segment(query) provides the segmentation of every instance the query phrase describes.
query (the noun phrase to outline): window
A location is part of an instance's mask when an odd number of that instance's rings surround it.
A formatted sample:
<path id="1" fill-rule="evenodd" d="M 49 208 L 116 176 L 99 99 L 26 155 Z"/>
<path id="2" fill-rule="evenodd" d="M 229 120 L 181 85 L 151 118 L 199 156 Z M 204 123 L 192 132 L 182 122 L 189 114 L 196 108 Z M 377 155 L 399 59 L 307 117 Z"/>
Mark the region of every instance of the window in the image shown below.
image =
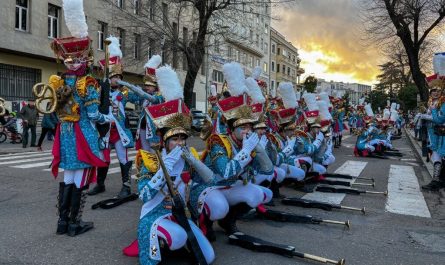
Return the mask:
<path id="1" fill-rule="evenodd" d="M 166 27 L 168 26 L 168 5 L 166 3 L 162 3 L 162 8 L 163 22 L 163 26 Z"/>
<path id="2" fill-rule="evenodd" d="M 124 54 L 125 42 L 125 30 L 121 28 L 117 28 L 118 37 L 121 51 L 122 51 L 122 54 Z"/>
<path id="3" fill-rule="evenodd" d="M 140 11 L 140 0 L 133 0 L 133 2 L 134 14 L 139 15 Z"/>
<path id="4" fill-rule="evenodd" d="M 290 75 L 290 67 L 288 67 L 287 70 L 287 75 Z"/>
<path id="5" fill-rule="evenodd" d="M 280 64 L 277 64 L 277 73 L 280 73 Z"/>
<path id="6" fill-rule="evenodd" d="M 16 4 L 15 23 L 15 28 L 18 30 L 27 31 L 28 29 L 28 25 L 27 27 L 28 21 L 28 0 L 16 0 Z"/>
<path id="7" fill-rule="evenodd" d="M 227 50 L 227 56 L 229 60 L 231 60 L 233 55 L 232 47 L 230 45 Z"/>
<path id="8" fill-rule="evenodd" d="M 133 51 L 133 58 L 136 59 L 140 59 L 140 55 L 141 41 L 141 36 L 138 34 L 134 34 L 134 38 Z"/>
<path id="9" fill-rule="evenodd" d="M 116 3 L 117 7 L 122 9 L 124 5 L 124 0 L 116 0 Z"/>
<path id="10" fill-rule="evenodd" d="M 241 63 L 244 65 L 248 64 L 247 63 L 247 54 L 245 53 L 244 52 L 241 59 Z"/>
<path id="11" fill-rule="evenodd" d="M 214 52 L 217 54 L 219 54 L 220 50 L 219 46 L 219 42 L 215 37 L 214 42 Z"/>
<path id="12" fill-rule="evenodd" d="M 148 56 L 150 59 L 153 55 L 154 45 L 154 40 L 150 38 L 148 40 Z"/>
<path id="13" fill-rule="evenodd" d="M 271 44 L 271 51 L 274 55 L 275 53 L 276 45 L 275 44 Z"/>
<path id="14" fill-rule="evenodd" d="M 273 71 L 274 73 L 275 69 L 275 63 L 273 60 L 271 63 L 271 71 Z"/>
<path id="15" fill-rule="evenodd" d="M 275 87 L 275 80 L 271 80 L 270 90 L 271 89 L 272 91 Z"/>
<path id="16" fill-rule="evenodd" d="M 268 54 L 268 44 L 266 41 L 264 44 L 264 48 L 265 54 Z"/>
<path id="17" fill-rule="evenodd" d="M 177 43 L 179 36 L 179 32 L 178 24 L 174 22 L 172 23 L 173 33 L 173 68 L 177 69 L 178 67 L 178 60 L 177 47 Z"/>
<path id="18" fill-rule="evenodd" d="M 260 39 L 258 34 L 256 34 L 256 46 L 259 46 L 259 39 Z"/>
<path id="19" fill-rule="evenodd" d="M 150 7 L 149 12 L 149 17 L 150 21 L 154 21 L 155 17 L 155 12 L 156 0 L 150 0 L 150 5 L 149 3 Z"/>
<path id="20" fill-rule="evenodd" d="M 249 56 L 249 65 L 252 69 L 254 66 L 254 58 L 251 56 Z"/>
<path id="21" fill-rule="evenodd" d="M 258 59 L 256 59 L 256 66 L 260 66 L 260 60 Z"/>
<path id="22" fill-rule="evenodd" d="M 265 24 L 264 33 L 267 34 L 268 34 L 268 24 L 267 23 Z"/>
<path id="23" fill-rule="evenodd" d="M 285 74 L 286 72 L 286 66 L 284 65 L 282 65 L 282 73 Z"/>
<path id="24" fill-rule="evenodd" d="M 213 70 L 212 73 L 212 81 L 220 83 L 223 83 L 224 81 L 224 77 L 223 72 L 217 70 Z"/>
<path id="25" fill-rule="evenodd" d="M 98 50 L 104 50 L 104 43 L 105 37 L 107 34 L 107 24 L 103 22 L 99 21 L 98 24 L 99 24 L 98 35 Z"/>
<path id="26" fill-rule="evenodd" d="M 264 42 L 263 38 L 261 38 L 260 47 L 262 50 L 264 47 Z"/>
<path id="27" fill-rule="evenodd" d="M 240 51 L 239 50 L 235 50 L 235 53 L 236 57 L 235 57 L 237 62 L 240 62 L 241 58 L 240 57 Z"/>
<path id="28" fill-rule="evenodd" d="M 263 65 L 263 72 L 266 73 L 267 73 L 268 69 L 268 67 L 266 66 L 268 66 L 266 62 L 264 62 Z"/>
<path id="29" fill-rule="evenodd" d="M 59 21 L 60 7 L 50 4 L 48 4 L 48 37 L 51 38 L 57 38 L 59 35 Z"/>
<path id="30" fill-rule="evenodd" d="M 277 48 L 277 54 L 280 55 L 281 53 L 281 49 L 279 48 Z"/>
<path id="31" fill-rule="evenodd" d="M 4 64 L 0 63 L 0 84 L 2 95 L 6 100 L 18 100 L 31 99 L 35 97 L 32 93 L 32 88 L 36 83 L 41 82 L 42 71 L 39 69 L 24 67 L 14 65 Z"/>
<path id="32" fill-rule="evenodd" d="M 250 29 L 249 36 L 250 41 L 253 41 L 253 31 L 251 30 Z"/>

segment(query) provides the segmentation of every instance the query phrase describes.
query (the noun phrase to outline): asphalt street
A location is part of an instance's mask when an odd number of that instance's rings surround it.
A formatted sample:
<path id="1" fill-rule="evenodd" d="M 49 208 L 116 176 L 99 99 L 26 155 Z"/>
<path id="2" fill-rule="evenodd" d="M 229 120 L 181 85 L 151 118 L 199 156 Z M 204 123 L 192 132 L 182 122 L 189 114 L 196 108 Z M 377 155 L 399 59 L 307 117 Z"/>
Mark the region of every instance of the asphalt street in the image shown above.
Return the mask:
<path id="1" fill-rule="evenodd" d="M 283 223 L 249 218 L 239 222 L 239 227 L 243 232 L 278 243 L 293 245 L 297 250 L 336 260 L 342 258 L 346 259 L 346 264 L 385 264 L 416 265 L 420 264 L 441 265 L 445 263 L 445 219 L 444 192 L 438 193 L 420 192 L 418 187 L 430 181 L 430 176 L 405 135 L 393 145 L 405 155 L 384 160 L 373 158 L 359 158 L 353 156 L 355 136 L 344 139 L 343 147 L 335 149 L 336 163 L 328 168 L 329 172 L 347 172 L 363 177 L 376 178 L 376 188 L 364 187 L 369 190 L 380 191 L 389 190 L 389 197 L 380 194 L 342 195 L 308 194 L 289 188 L 281 188 L 285 196 L 311 196 L 315 198 L 339 200 L 343 205 L 355 207 L 366 207 L 366 214 L 344 210 L 325 211 L 317 209 L 308 209 L 282 205 L 277 199 L 273 208 L 300 214 L 308 214 L 326 219 L 345 221 L 350 220 L 352 226 L 349 230 L 339 225 L 326 225 Z M 113 169 L 106 181 L 106 192 L 95 197 L 88 197 L 83 216 L 84 221 L 94 221 L 95 228 L 89 232 L 73 238 L 55 234 L 57 220 L 56 201 L 58 184 L 47 169 L 52 155 L 47 151 L 43 153 L 18 153 L 0 156 L 0 235 L 0 264 L 74 264 L 78 265 L 107 264 L 138 264 L 138 259 L 124 256 L 121 250 L 136 238 L 141 202 L 134 201 L 109 210 L 91 210 L 91 204 L 112 197 L 120 191 L 120 173 Z M 283 257 L 272 254 L 251 252 L 228 244 L 228 239 L 216 225 L 217 241 L 213 244 L 217 257 L 215 264 L 243 264 L 317 264 L 303 259 Z M 168 255 L 161 264 L 187 264 L 183 255 Z M 201 151 L 205 145 L 195 138 L 188 142 Z M 110 168 L 119 168 L 115 162 Z M 135 157 L 132 151 L 129 157 Z"/>

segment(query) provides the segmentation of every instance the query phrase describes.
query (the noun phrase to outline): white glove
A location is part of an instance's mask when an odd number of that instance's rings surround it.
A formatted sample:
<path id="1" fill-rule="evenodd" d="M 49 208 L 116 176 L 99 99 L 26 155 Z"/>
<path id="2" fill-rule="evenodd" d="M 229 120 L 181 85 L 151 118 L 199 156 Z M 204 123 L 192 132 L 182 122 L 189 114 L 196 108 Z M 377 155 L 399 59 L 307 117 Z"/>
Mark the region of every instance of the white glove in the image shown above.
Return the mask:
<path id="1" fill-rule="evenodd" d="M 246 138 L 246 136 L 244 136 L 243 141 L 242 150 L 244 150 L 249 154 L 252 152 L 259 142 L 259 138 L 257 133 L 253 133 L 248 137 L 250 138 Z"/>
<path id="2" fill-rule="evenodd" d="M 173 169 L 173 167 L 178 161 L 180 159 L 183 152 L 182 148 L 180 146 L 176 146 L 171 152 L 166 155 L 165 154 L 162 158 L 166 167 L 166 168 L 170 173 Z"/>
<path id="3" fill-rule="evenodd" d="M 323 141 L 324 137 L 323 133 L 319 132 L 316 137 L 316 140 Z"/>
<path id="4" fill-rule="evenodd" d="M 263 135 L 260 140 L 259 143 L 260 146 L 264 149 L 265 149 L 267 144 L 269 141 L 266 136 L 267 135 Z"/>
<path id="5" fill-rule="evenodd" d="M 183 146 L 182 151 L 182 156 L 187 163 L 192 167 L 195 169 L 202 181 L 206 183 L 210 183 L 213 179 L 214 178 L 214 174 L 212 170 L 207 167 L 203 162 L 195 158 L 188 148 Z"/>
<path id="6" fill-rule="evenodd" d="M 286 145 L 283 149 L 282 152 L 286 155 L 284 156 L 288 157 L 294 153 L 294 149 L 297 139 L 296 137 L 292 137 L 292 138 L 287 137 L 287 140 Z"/>
<path id="7" fill-rule="evenodd" d="M 106 114 L 103 114 L 104 122 L 103 120 L 102 124 L 105 123 L 110 123 L 114 121 L 114 117 L 112 113 L 110 111 L 109 113 L 105 115 Z"/>
<path id="8" fill-rule="evenodd" d="M 252 158 L 251 157 L 251 153 L 259 143 L 259 138 L 257 134 L 253 133 L 247 139 L 244 135 L 242 149 L 237 153 L 233 159 L 234 160 L 238 161 L 241 167 L 242 168 L 243 168 L 248 165 Z"/>

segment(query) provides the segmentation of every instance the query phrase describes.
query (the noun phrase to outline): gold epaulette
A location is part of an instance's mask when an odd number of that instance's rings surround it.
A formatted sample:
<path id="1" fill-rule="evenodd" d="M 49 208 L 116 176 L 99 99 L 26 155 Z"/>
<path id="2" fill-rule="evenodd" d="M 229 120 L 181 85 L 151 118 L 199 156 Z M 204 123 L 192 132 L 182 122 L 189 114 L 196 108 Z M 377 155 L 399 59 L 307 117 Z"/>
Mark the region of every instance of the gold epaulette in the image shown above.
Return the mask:
<path id="1" fill-rule="evenodd" d="M 148 173 L 156 173 L 159 169 L 160 167 L 158 159 L 156 155 L 147 151 L 140 149 L 137 154 L 135 159 L 138 170 L 140 169 L 142 165 L 150 172 Z"/>
<path id="2" fill-rule="evenodd" d="M 201 159 L 203 162 L 214 144 L 217 144 L 223 146 L 226 150 L 228 157 L 232 158 L 232 147 L 229 140 L 227 136 L 219 134 L 213 134 L 207 139 L 206 144 L 206 149 L 202 154 Z"/>
<path id="3" fill-rule="evenodd" d="M 124 86 L 120 88 L 121 93 L 127 98 L 128 97 L 129 89 L 126 87 Z"/>
<path id="4" fill-rule="evenodd" d="M 85 77 L 78 78 L 76 82 L 76 88 L 77 92 L 80 97 L 85 97 L 88 93 L 88 88 L 89 86 L 93 86 L 96 90 L 96 91 L 100 92 L 100 87 L 97 81 L 93 77 L 89 76 L 83 76 Z"/>

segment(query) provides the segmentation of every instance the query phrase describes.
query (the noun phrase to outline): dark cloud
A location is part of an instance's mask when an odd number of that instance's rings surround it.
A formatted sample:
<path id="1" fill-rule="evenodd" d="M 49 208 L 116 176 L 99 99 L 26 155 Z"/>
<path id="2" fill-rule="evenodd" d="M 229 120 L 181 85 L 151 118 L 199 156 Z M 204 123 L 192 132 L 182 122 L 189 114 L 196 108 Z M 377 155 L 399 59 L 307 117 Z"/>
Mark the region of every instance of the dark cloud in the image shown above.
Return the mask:
<path id="1" fill-rule="evenodd" d="M 323 69 L 325 73 L 313 72 L 317 76 L 322 76 L 329 73 L 329 76 L 348 77 L 352 80 L 334 80 L 337 81 L 349 81 L 353 80 L 360 82 L 372 83 L 378 73 L 378 65 L 382 57 L 374 47 L 365 45 L 363 38 L 360 17 L 360 4 L 359 0 L 300 0 L 291 8 L 276 8 L 274 11 L 274 17 L 278 19 L 273 22 L 274 27 L 296 46 L 301 49 L 303 67 L 316 69 L 315 71 Z M 317 58 L 306 57 L 314 52 L 322 52 L 323 56 Z M 313 67 L 313 64 L 319 64 L 319 67 Z"/>

